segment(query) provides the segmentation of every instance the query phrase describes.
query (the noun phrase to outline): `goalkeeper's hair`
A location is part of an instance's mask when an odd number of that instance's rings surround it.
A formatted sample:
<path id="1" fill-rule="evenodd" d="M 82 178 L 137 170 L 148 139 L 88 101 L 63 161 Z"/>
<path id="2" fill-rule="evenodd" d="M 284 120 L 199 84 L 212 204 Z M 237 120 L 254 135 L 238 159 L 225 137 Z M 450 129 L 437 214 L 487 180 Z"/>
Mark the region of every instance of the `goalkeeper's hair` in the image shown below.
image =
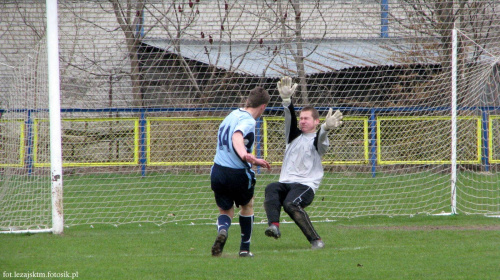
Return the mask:
<path id="1" fill-rule="evenodd" d="M 250 92 L 245 104 L 245 107 L 257 108 L 261 105 L 265 104 L 267 105 L 269 103 L 270 97 L 268 93 L 264 88 L 260 87 L 253 88 Z"/>
<path id="2" fill-rule="evenodd" d="M 302 112 L 310 111 L 312 115 L 313 119 L 315 119 L 315 120 L 320 118 L 319 116 L 319 112 L 312 106 L 304 106 L 301 111 Z"/>

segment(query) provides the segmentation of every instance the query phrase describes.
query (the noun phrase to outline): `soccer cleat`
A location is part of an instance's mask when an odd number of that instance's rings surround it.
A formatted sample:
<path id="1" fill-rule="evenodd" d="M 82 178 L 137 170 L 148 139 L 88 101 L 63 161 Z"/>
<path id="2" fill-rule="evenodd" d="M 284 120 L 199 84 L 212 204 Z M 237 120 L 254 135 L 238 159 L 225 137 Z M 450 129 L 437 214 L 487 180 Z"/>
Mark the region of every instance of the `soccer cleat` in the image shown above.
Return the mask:
<path id="1" fill-rule="evenodd" d="M 219 231 L 211 251 L 213 256 L 217 257 L 222 255 L 222 252 L 228 236 L 227 230 L 223 229 Z"/>
<path id="2" fill-rule="evenodd" d="M 312 244 L 311 248 L 312 250 L 323 249 L 325 245 L 323 241 L 320 239 L 315 240 L 311 241 L 311 246 Z"/>
<path id="3" fill-rule="evenodd" d="M 272 224 L 265 230 L 265 235 L 269 237 L 274 237 L 276 239 L 280 238 L 281 234 L 278 227 L 276 225 Z"/>
<path id="4" fill-rule="evenodd" d="M 240 251 L 239 253 L 239 257 L 252 257 L 254 256 L 251 252 L 247 251 Z"/>

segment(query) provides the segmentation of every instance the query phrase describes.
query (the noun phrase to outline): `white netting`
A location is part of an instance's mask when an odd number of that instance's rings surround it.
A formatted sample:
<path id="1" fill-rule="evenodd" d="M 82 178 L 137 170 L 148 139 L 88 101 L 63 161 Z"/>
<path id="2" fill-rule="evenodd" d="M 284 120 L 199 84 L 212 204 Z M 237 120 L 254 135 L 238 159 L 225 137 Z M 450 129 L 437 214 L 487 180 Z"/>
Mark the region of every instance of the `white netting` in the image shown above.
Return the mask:
<path id="1" fill-rule="evenodd" d="M 342 110 L 345 116 L 344 126 L 330 134 L 331 147 L 324 159 L 325 176 L 309 213 L 313 219 L 370 215 L 403 215 L 450 212 L 451 185 L 451 126 L 452 28 L 458 29 L 457 104 L 457 212 L 462 213 L 500 215 L 500 110 L 499 89 L 500 25 L 498 1 L 471 1 L 467 2 L 410 0 L 390 1 L 249 1 L 194 0 L 186 1 L 62 1 L 58 2 L 61 89 L 64 204 L 65 225 L 143 222 L 161 223 L 215 219 L 217 211 L 209 183 L 210 166 L 213 159 L 218 123 L 233 109 L 239 107 L 248 90 L 258 85 L 268 89 L 272 100 L 258 124 L 257 154 L 273 163 L 273 172 L 259 171 L 255 206 L 257 222 L 265 219 L 262 205 L 264 185 L 277 180 L 284 149 L 282 108 L 275 84 L 282 75 L 290 75 L 300 85 L 294 101 L 297 108 L 311 103 L 324 115 L 329 107 Z M 45 3 L 38 1 L 1 1 L 0 90 L 1 179 L 0 188 L 0 229 L 50 228 L 50 148 L 48 112 Z"/>

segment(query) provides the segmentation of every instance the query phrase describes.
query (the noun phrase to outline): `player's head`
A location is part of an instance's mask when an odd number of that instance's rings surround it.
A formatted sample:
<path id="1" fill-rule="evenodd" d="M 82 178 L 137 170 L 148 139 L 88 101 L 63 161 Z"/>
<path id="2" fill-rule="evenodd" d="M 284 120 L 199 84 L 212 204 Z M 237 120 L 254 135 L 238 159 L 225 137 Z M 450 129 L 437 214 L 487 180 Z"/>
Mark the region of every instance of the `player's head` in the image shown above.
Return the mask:
<path id="1" fill-rule="evenodd" d="M 260 117 L 265 110 L 266 107 L 269 102 L 270 98 L 269 94 L 268 93 L 264 88 L 260 87 L 256 87 L 250 91 L 249 95 L 246 101 L 245 107 L 247 108 L 251 108 L 256 112 L 254 116 L 256 118 Z"/>
<path id="2" fill-rule="evenodd" d="M 304 106 L 300 113 L 300 117 L 299 126 L 303 133 L 312 133 L 316 131 L 317 126 L 320 122 L 319 118 L 319 114 L 317 110 L 314 107 L 310 106 Z"/>
<path id="3" fill-rule="evenodd" d="M 255 88 L 251 90 L 248 97 L 246 101 L 245 107 L 256 108 L 262 105 L 266 105 L 269 103 L 270 97 L 268 93 L 264 88 L 260 87 L 255 87 Z"/>

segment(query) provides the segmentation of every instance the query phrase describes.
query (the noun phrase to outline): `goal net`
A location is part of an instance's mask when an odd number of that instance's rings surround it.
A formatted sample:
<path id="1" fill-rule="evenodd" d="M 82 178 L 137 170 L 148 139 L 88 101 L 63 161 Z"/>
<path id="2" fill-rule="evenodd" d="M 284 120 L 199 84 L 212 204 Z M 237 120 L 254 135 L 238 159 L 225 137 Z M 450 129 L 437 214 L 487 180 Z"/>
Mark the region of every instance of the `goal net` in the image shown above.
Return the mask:
<path id="1" fill-rule="evenodd" d="M 54 43 L 59 47 L 64 226 L 79 225 L 141 223 L 214 223 L 218 212 L 210 185 L 210 170 L 215 152 L 218 125 L 230 111 L 239 107 L 250 89 L 260 85 L 269 91 L 271 100 L 266 111 L 257 123 L 256 155 L 271 163 L 272 171 L 256 169 L 257 181 L 254 207 L 256 222 L 266 222 L 263 204 L 265 185 L 278 180 L 285 147 L 283 109 L 275 83 L 284 75 L 291 76 L 299 85 L 292 101 L 297 109 L 312 104 L 323 118 L 330 107 L 344 113 L 344 125 L 330 132 L 330 149 L 323 159 L 325 175 L 308 213 L 314 221 L 372 215 L 465 214 L 500 216 L 500 22 L 498 1 L 489 0 L 468 2 L 407 0 L 383 1 L 251 1 L 193 0 L 79 1 L 59 0 L 58 5 L 59 42 L 47 42 L 46 4 L 39 1 L 1 1 L 0 90 L 0 231 L 5 232 L 28 230 L 51 231 L 51 149 L 48 87 L 47 50 Z"/>

